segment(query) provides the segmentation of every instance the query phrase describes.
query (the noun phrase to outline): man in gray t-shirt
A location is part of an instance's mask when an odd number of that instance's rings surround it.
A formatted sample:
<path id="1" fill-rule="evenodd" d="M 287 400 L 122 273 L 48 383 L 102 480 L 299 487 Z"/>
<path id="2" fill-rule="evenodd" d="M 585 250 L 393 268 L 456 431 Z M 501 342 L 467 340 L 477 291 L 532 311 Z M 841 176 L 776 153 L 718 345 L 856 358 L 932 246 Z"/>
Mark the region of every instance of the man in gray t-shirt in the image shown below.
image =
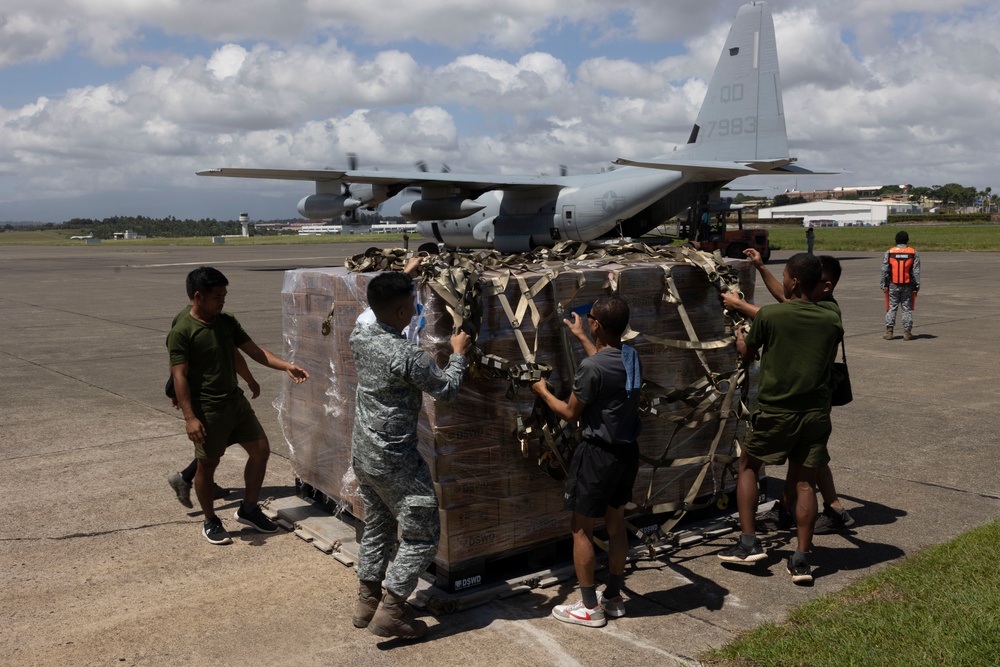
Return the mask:
<path id="1" fill-rule="evenodd" d="M 606 346 L 582 361 L 574 380 L 573 394 L 585 405 L 581 418 L 584 439 L 601 445 L 624 446 L 634 444 L 641 429 L 641 422 L 637 419 L 639 400 L 638 391 L 625 393 L 624 389 L 628 380 L 623 358 L 623 351 L 620 347 Z"/>
<path id="2" fill-rule="evenodd" d="M 591 339 L 584 330 L 583 320 L 575 313 L 565 323 L 582 344 L 588 356 L 581 361 L 570 397 L 564 402 L 553 395 L 543 380 L 530 386 L 560 418 L 570 422 L 581 421 L 583 440 L 574 452 L 568 473 L 564 507 L 571 511 L 575 567 L 583 599 L 573 604 L 555 606 L 551 615 L 564 622 L 599 628 L 606 624 L 606 616 L 620 617 L 626 615 L 621 593 L 628 545 L 624 517 L 625 506 L 630 500 L 638 466 L 638 446 L 636 441 L 641 429 L 639 413 L 639 388 L 641 384 L 641 366 L 635 349 L 620 342 L 629 320 L 629 305 L 617 295 L 596 300 L 587 316 Z M 595 555 L 593 545 L 594 520 L 603 519 L 609 535 L 608 580 L 606 588 L 598 595 L 594 581 Z"/>

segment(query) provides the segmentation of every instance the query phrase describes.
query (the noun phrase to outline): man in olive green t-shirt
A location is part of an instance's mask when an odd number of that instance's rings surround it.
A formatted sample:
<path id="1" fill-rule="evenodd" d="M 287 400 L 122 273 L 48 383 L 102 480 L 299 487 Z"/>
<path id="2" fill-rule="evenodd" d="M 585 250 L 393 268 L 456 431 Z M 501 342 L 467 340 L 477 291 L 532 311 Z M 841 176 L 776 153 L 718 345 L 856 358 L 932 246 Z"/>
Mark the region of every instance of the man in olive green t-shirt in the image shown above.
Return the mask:
<path id="1" fill-rule="evenodd" d="M 194 508 L 191 499 L 191 493 L 197 469 L 198 458 L 193 458 L 190 464 L 180 471 L 170 474 L 167 478 L 168 484 L 175 494 L 179 502 L 186 508 Z M 256 399 L 260 393 L 260 386 L 254 377 L 248 366 L 245 358 L 237 349 L 235 353 L 236 371 L 239 376 L 245 380 L 250 391 L 252 399 Z M 165 388 L 165 393 L 176 410 L 180 409 L 177 399 L 172 375 L 169 375 Z M 224 499 L 234 491 L 224 488 L 214 483 L 214 500 Z M 171 328 L 190 312 L 192 306 L 188 303 L 175 317 L 171 324 Z"/>
<path id="2" fill-rule="evenodd" d="M 762 350 L 758 391 L 759 409 L 754 413 L 739 464 L 737 496 L 741 533 L 736 545 L 719 553 L 721 560 L 740 564 L 757 562 L 767 557 L 754 530 L 758 493 L 757 483 L 760 467 L 765 463 L 776 465 L 789 464 L 789 476 L 795 480 L 798 548 L 788 561 L 787 568 L 795 583 L 809 583 L 813 579 L 805 554 L 810 548 L 817 509 L 815 489 L 817 469 L 828 463 L 827 441 L 831 431 L 830 412 L 830 383 L 837 347 L 844 333 L 836 305 L 812 303 L 811 298 L 822 274 L 821 260 L 804 252 L 789 258 L 784 270 L 782 285 L 787 302 L 761 307 L 745 337 L 741 329 L 737 331 L 737 349 L 745 364 L 750 364 Z"/>
<path id="3" fill-rule="evenodd" d="M 194 444 L 198 467 L 194 480 L 195 491 L 205 517 L 202 534 L 213 544 L 230 544 L 232 540 L 214 511 L 214 472 L 227 446 L 233 443 L 239 443 L 249 454 L 244 473 L 246 489 L 244 499 L 234 517 L 239 522 L 266 533 L 276 532 L 276 526 L 265 517 L 257 504 L 270 451 L 267 437 L 237 382 L 236 348 L 261 365 L 286 372 L 296 383 L 305 381 L 309 374 L 297 365 L 284 361 L 254 343 L 233 315 L 223 312 L 228 282 L 222 273 L 211 267 L 201 267 L 188 273 L 186 285 L 192 308 L 187 314 L 177 318 L 167 337 L 171 373 L 178 405 L 184 416 L 188 437 Z"/>

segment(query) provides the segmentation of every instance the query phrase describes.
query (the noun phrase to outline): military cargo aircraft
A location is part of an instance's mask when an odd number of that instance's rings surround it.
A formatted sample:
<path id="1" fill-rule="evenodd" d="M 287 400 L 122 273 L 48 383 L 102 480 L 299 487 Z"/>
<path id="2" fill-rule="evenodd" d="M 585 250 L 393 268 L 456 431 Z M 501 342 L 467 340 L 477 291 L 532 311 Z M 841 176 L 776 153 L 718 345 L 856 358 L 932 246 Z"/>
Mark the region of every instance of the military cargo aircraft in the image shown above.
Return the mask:
<path id="1" fill-rule="evenodd" d="M 419 189 L 420 197 L 402 205 L 399 215 L 416 224 L 418 233 L 451 248 L 494 248 L 502 252 L 521 252 L 567 240 L 589 241 L 603 237 L 638 237 L 686 209 L 708 201 L 710 210 L 722 210 L 727 205 L 719 201 L 719 191 L 733 179 L 751 175 L 792 175 L 829 172 L 810 171 L 794 164 L 795 158 L 789 157 L 781 92 L 775 34 L 770 10 L 765 2 L 753 2 L 739 8 L 687 144 L 667 155 L 646 159 L 618 159 L 613 162 L 621 167 L 589 175 L 531 176 L 411 172 L 223 168 L 197 172 L 203 176 L 315 181 L 316 192 L 300 200 L 297 211 L 306 218 L 322 219 L 351 214 L 358 208 L 371 209 L 406 189 Z"/>

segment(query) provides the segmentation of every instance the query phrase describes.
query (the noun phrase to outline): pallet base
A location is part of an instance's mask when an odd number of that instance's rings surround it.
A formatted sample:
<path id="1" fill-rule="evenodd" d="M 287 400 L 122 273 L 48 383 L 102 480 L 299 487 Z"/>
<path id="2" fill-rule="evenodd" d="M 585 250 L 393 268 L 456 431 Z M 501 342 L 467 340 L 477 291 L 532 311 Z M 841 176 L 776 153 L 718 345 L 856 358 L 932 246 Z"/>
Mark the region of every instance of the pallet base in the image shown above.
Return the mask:
<path id="1" fill-rule="evenodd" d="M 523 554 L 462 564 L 451 571 L 429 572 L 423 574 L 410 603 L 438 615 L 459 611 L 500 599 L 504 599 L 539 588 L 550 587 L 575 576 L 568 540 L 563 546 L 557 543 Z M 260 505 L 269 518 L 347 567 L 352 567 L 356 564 L 362 524 L 348 513 L 331 514 L 321 503 L 295 496 L 267 500 Z M 630 548 L 628 561 L 665 558 L 682 549 L 738 531 L 738 516 L 734 513 L 693 521 L 682 530 L 673 531 L 651 545 L 639 544 Z M 462 578 L 471 579 L 466 586 L 455 588 L 454 584 Z M 599 552 L 598 570 L 604 567 L 604 555 Z M 758 511 L 766 511 L 771 503 L 761 505 Z"/>

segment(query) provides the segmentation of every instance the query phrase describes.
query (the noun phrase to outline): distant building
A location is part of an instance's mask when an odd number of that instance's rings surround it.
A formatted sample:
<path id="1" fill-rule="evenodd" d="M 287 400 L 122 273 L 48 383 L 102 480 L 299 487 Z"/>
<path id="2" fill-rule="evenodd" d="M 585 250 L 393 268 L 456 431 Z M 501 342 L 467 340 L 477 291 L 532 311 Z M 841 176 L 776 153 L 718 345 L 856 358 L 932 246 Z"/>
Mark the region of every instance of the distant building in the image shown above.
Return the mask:
<path id="1" fill-rule="evenodd" d="M 416 233 L 417 227 L 416 223 L 382 223 L 380 224 L 371 224 L 370 229 L 371 233 Z"/>
<path id="2" fill-rule="evenodd" d="M 879 193 L 883 188 L 891 186 L 879 185 L 866 185 L 862 186 L 841 186 L 830 189 L 809 191 L 785 191 L 785 195 L 792 199 L 801 198 L 808 202 L 843 198 L 872 199 L 879 197 Z M 907 200 L 912 186 L 908 184 L 896 185 L 901 192 L 897 194 L 883 195 L 882 198 L 891 198 L 895 200 Z"/>
<path id="3" fill-rule="evenodd" d="M 343 225 L 302 225 L 297 228 L 298 235 L 320 235 L 341 234 L 343 230 Z"/>
<path id="4" fill-rule="evenodd" d="M 798 204 L 760 209 L 757 217 L 762 220 L 769 219 L 777 221 L 783 218 L 803 218 L 803 226 L 826 227 L 877 226 L 886 224 L 888 214 L 897 212 L 893 209 L 903 206 L 889 202 L 879 202 L 852 200 L 823 200 Z"/>

